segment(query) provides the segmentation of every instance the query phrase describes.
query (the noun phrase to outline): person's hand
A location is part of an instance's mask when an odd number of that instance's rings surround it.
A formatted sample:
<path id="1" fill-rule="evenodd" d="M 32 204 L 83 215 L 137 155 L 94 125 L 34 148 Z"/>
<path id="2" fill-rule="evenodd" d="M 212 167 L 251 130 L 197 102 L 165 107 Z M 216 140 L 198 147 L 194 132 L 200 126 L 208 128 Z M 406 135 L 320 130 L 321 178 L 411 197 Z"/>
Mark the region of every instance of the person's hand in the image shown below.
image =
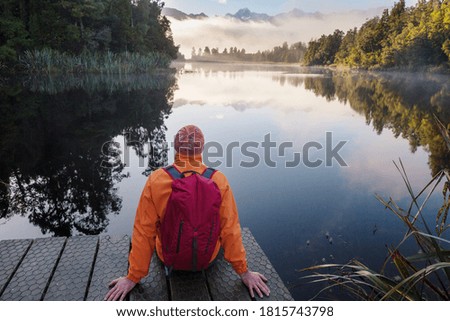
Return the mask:
<path id="1" fill-rule="evenodd" d="M 248 271 L 240 275 L 241 278 L 243 282 L 247 287 L 249 290 L 251 297 L 254 298 L 254 292 L 255 292 L 262 298 L 264 293 L 267 296 L 269 296 L 270 292 L 269 288 L 266 284 L 267 280 L 263 275 L 257 272 Z"/>
<path id="2" fill-rule="evenodd" d="M 104 300 L 111 301 L 116 301 L 118 300 L 123 301 L 125 297 L 133 288 L 136 284 L 136 283 L 125 277 L 121 277 L 112 281 L 109 285 L 109 287 L 112 287 L 106 295 Z"/>

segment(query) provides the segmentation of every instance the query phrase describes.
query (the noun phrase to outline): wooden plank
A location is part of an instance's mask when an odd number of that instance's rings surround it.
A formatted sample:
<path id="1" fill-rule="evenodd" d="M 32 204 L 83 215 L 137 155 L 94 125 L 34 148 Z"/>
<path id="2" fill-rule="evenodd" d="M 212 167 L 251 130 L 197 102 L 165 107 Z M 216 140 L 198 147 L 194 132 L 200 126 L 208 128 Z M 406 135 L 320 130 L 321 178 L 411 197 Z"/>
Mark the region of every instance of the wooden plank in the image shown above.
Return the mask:
<path id="1" fill-rule="evenodd" d="M 95 235 L 70 238 L 51 238 L 32 240 L 0 241 L 0 254 L 2 258 L 0 264 L 0 300 L 84 300 L 103 300 L 107 292 L 110 281 L 127 273 L 130 242 L 129 236 L 118 237 L 103 236 L 99 239 Z M 131 300 L 155 300 L 159 301 L 170 300 L 180 301 L 185 300 L 228 300 L 232 301 L 243 300 L 250 300 L 248 290 L 221 253 L 214 264 L 204 272 L 188 272 L 174 271 L 167 283 L 163 266 L 155 254 L 152 260 L 149 276 L 142 280 L 130 294 Z M 243 242 L 247 252 L 249 269 L 263 273 L 269 280 L 268 284 L 271 290 L 270 298 L 265 297 L 264 300 L 292 300 L 292 297 L 266 256 L 248 229 L 244 228 L 242 232 Z"/>
<path id="2" fill-rule="evenodd" d="M 170 288 L 172 297 L 171 298 L 172 301 L 210 301 L 211 299 L 206 282 L 206 278 L 203 272 L 173 271 L 169 279 Z"/>
<path id="3" fill-rule="evenodd" d="M 250 294 L 238 275 L 233 269 L 230 263 L 226 262 L 223 256 L 223 251 L 220 251 L 218 256 L 213 265 L 206 270 L 207 279 L 211 295 L 213 301 L 247 301 L 251 300 Z"/>
<path id="4" fill-rule="evenodd" d="M 33 240 L 27 240 L 10 240 L 0 241 L 0 258 L 1 256 L 0 265 L 0 297 L 13 276 L 13 274 L 17 269 L 19 264 L 23 258 L 30 246 Z"/>
<path id="5" fill-rule="evenodd" d="M 269 297 L 260 298 L 255 295 L 255 300 L 274 301 L 290 301 L 294 300 L 278 274 L 256 241 L 248 228 L 243 228 L 242 233 L 243 242 L 247 253 L 247 258 L 248 266 L 250 270 L 262 273 L 268 280 L 268 285 L 271 292 Z"/>
<path id="6" fill-rule="evenodd" d="M 72 237 L 67 240 L 65 248 L 44 298 L 47 301 L 83 301 L 86 293 L 90 275 L 92 270 L 97 247 L 98 240 L 98 236 L 79 236 Z"/>
<path id="7" fill-rule="evenodd" d="M 159 259 L 155 253 L 152 258 L 149 270 L 148 276 L 141 280 L 141 283 L 137 284 L 130 294 L 130 301 L 167 301 L 170 299 L 169 296 L 164 267 L 162 262 Z"/>
<path id="8" fill-rule="evenodd" d="M 66 239 L 58 236 L 58 238 L 48 238 L 36 239 L 33 243 L 27 254 L 2 295 L 1 300 L 9 300 L 20 301 L 18 300 L 34 301 L 41 300 L 44 294 L 58 260 Z"/>
<path id="9" fill-rule="evenodd" d="M 200 300 L 235 301 L 242 301 L 251 300 L 248 290 L 239 277 L 234 271 L 229 263 L 225 261 L 221 252 L 213 265 L 205 271 L 206 280 L 201 272 L 197 273 L 176 271 L 172 272 L 169 282 L 172 300 L 177 301 L 189 300 L 193 301 Z M 269 279 L 268 284 L 271 290 L 271 295 L 262 299 L 254 298 L 257 300 L 293 300 L 291 295 L 276 272 L 269 260 L 255 240 L 249 229 L 245 228 L 242 231 L 244 247 L 246 248 L 248 264 L 250 269 L 262 273 Z M 145 287 L 137 286 L 136 291 L 136 296 L 131 295 L 131 300 L 151 300 L 153 296 L 157 300 L 158 294 L 147 293 Z M 148 290 L 153 292 L 152 288 L 156 288 L 164 282 L 163 275 L 164 277 L 162 265 L 159 268 L 159 279 L 149 278 Z M 155 267 L 150 267 L 151 272 Z M 166 300 L 165 296 L 160 300 Z"/>
<path id="10" fill-rule="evenodd" d="M 130 247 L 130 238 L 127 236 L 117 237 L 107 236 L 109 235 L 100 237 L 99 246 L 92 278 L 88 292 L 87 299 L 89 301 L 98 301 L 103 300 L 109 289 L 108 286 L 113 279 L 126 275 L 128 268 L 128 255 Z"/>

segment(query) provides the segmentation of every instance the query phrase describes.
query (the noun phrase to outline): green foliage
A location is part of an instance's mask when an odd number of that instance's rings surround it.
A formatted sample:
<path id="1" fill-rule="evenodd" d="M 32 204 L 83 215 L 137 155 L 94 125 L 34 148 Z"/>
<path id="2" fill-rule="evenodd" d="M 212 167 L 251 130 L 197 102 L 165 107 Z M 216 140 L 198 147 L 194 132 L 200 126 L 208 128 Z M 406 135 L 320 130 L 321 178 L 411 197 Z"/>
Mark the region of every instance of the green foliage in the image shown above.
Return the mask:
<path id="1" fill-rule="evenodd" d="M 160 13 L 164 4 L 159 0 L 139 0 L 135 1 L 123 0 L 51 0 L 19 1 L 5 0 L 0 5 L 0 59 L 12 64 L 27 51 L 39 51 L 44 53 L 47 48 L 58 52 L 62 55 L 76 56 L 88 52 L 92 55 L 99 53 L 107 55 L 108 53 L 119 54 L 129 52 L 146 56 L 150 53 L 164 54 L 173 59 L 177 58 L 178 48 L 174 44 L 170 29 L 170 22 Z"/>
<path id="2" fill-rule="evenodd" d="M 381 67 L 401 67 L 414 68 L 420 66 L 439 66 L 448 67 L 450 58 L 450 5 L 448 0 L 441 1 L 439 0 L 419 1 L 414 7 L 406 8 L 404 0 L 399 0 L 391 10 L 385 10 L 381 17 L 372 18 L 363 24 L 359 30 L 353 29 L 347 32 L 340 43 L 340 47 L 336 50 L 337 41 L 332 45 L 332 35 L 323 35 L 320 39 L 310 41 L 308 50 L 305 55 L 304 64 L 309 65 L 330 65 L 335 63 L 343 65 L 368 68 Z"/>
<path id="3" fill-rule="evenodd" d="M 30 42 L 28 38 L 28 34 L 22 22 L 14 17 L 15 8 L 14 1 L 4 1 L 0 6 L 0 26 L 0 61 L 11 63 L 16 59 L 17 53 L 28 46 Z"/>
<path id="4" fill-rule="evenodd" d="M 27 51 L 20 57 L 19 62 L 24 69 L 33 74 L 44 74 L 65 73 L 74 74 L 87 72 L 92 73 L 120 74 L 129 73 L 143 73 L 151 71 L 157 68 L 167 68 L 171 60 L 166 54 L 157 52 L 151 52 L 145 55 L 127 52 L 118 54 L 113 53 L 109 51 L 104 53 L 92 53 L 85 51 L 79 55 L 61 54 L 60 52 L 50 49 Z"/>
<path id="5" fill-rule="evenodd" d="M 306 51 L 306 45 L 300 42 L 289 45 L 286 41 L 280 46 L 275 46 L 272 50 L 260 51 L 256 53 L 247 53 L 244 48 L 240 49 L 236 47 L 226 48 L 220 53 L 219 48 L 210 48 L 207 46 L 202 50 L 200 47 L 198 53 L 193 47 L 192 54 L 192 59 L 198 61 L 206 60 L 223 61 L 234 61 L 257 62 L 293 63 L 297 63 L 301 62 Z"/>
<path id="6" fill-rule="evenodd" d="M 340 30 L 336 30 L 333 34 L 327 36 L 323 35 L 317 40 L 311 40 L 308 45 L 308 49 L 304 57 L 304 63 L 307 65 L 329 65 L 334 64 L 336 55 L 341 45 L 342 41 L 344 37 L 344 33 Z"/>
<path id="7" fill-rule="evenodd" d="M 337 52 L 335 58 L 335 63 L 339 64 L 348 65 L 352 65 L 352 62 L 355 62 L 357 59 L 352 51 L 352 49 L 356 40 L 357 33 L 357 29 L 355 28 L 350 30 L 349 30 L 342 39 L 341 44 L 338 51 Z"/>
<path id="8" fill-rule="evenodd" d="M 447 39 L 444 43 L 442 47 L 443 52 L 444 52 L 447 56 L 450 61 L 450 39 Z"/>

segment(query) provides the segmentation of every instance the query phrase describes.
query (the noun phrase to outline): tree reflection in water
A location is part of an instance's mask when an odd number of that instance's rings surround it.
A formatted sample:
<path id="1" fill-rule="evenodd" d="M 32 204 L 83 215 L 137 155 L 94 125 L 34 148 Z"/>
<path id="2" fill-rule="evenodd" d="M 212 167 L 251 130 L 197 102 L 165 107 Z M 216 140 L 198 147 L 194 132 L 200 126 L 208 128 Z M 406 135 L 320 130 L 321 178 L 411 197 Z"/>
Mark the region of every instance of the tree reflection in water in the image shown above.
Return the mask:
<path id="1" fill-rule="evenodd" d="M 4 85 L 0 87 L 0 185 L 0 219 L 4 220 L 14 215 L 27 216 L 30 222 L 40 227 L 42 233 L 57 236 L 68 236 L 76 234 L 98 234 L 106 230 L 109 221 L 108 215 L 120 213 L 122 199 L 117 194 L 116 184 L 124 178 L 123 170 L 125 165 L 121 160 L 112 166 L 103 166 L 105 158 L 102 152 L 103 145 L 119 135 L 127 135 L 138 155 L 145 156 L 142 147 L 149 143 L 153 151 L 148 158 L 147 174 L 167 162 L 167 153 L 163 150 L 165 139 L 164 119 L 171 111 L 175 81 L 174 74 L 164 73 L 151 76 L 147 75 L 122 77 L 88 76 L 77 78 L 53 78 L 25 80 L 19 85 Z"/>
<path id="2" fill-rule="evenodd" d="M 450 126 L 450 82 L 447 75 L 399 73 L 377 73 L 355 72 L 324 72 L 322 76 L 310 77 L 287 77 L 283 76 L 273 79 L 283 85 L 287 84 L 297 87 L 302 86 L 329 101 L 336 99 L 341 102 L 348 103 L 353 110 L 365 116 L 367 124 L 372 126 L 379 135 L 385 129 L 390 129 L 396 137 L 403 137 L 409 141 L 413 153 L 422 145 L 429 154 L 429 165 L 433 176 L 442 169 L 448 169 L 450 162 L 450 154 L 434 119 L 435 114 L 444 125 Z"/>

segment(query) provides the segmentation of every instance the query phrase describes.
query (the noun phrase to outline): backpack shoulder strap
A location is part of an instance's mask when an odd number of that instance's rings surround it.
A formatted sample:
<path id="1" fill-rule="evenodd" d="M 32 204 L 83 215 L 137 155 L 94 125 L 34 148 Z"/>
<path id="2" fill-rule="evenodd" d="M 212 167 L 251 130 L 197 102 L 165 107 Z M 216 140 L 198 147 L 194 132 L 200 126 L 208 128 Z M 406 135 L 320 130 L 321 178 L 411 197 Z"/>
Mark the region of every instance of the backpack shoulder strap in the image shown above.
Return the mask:
<path id="1" fill-rule="evenodd" d="M 216 170 L 212 168 L 207 168 L 202 174 L 202 176 L 208 179 L 211 179 L 214 174 L 215 174 Z"/>
<path id="2" fill-rule="evenodd" d="M 164 172 L 165 170 L 173 180 L 179 179 L 183 177 L 182 173 L 179 172 L 175 166 L 171 165 L 164 168 Z"/>

